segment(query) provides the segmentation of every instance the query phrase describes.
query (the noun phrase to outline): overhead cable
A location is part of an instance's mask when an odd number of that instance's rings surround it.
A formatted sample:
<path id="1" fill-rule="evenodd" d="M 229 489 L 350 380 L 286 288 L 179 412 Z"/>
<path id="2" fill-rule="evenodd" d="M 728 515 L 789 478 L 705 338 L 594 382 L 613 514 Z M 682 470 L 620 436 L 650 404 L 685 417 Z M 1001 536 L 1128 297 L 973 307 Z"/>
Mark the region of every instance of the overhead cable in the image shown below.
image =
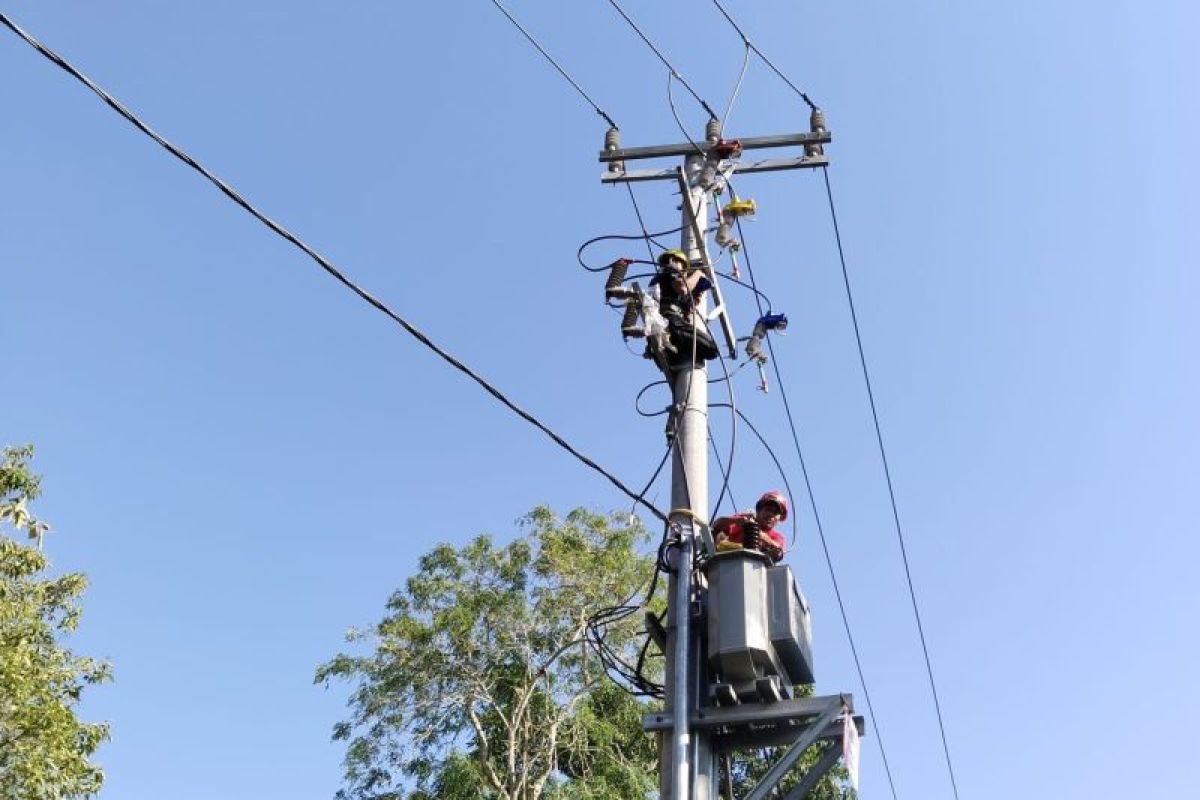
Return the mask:
<path id="1" fill-rule="evenodd" d="M 747 43 L 745 48 L 743 62 L 734 89 L 733 89 L 720 122 L 723 131 L 728 127 L 728 120 L 735 102 L 739 94 L 749 66 L 751 51 L 751 46 Z"/>
<path id="2" fill-rule="evenodd" d="M 693 97 L 714 120 L 718 117 L 711 108 L 697 93 L 661 52 L 629 16 L 616 0 L 608 0 L 615 10 L 619 13 L 635 32 L 667 68 L 672 76 L 680 81 Z"/>
<path id="3" fill-rule="evenodd" d="M 86 86 L 123 117 L 169 152 L 206 178 L 224 194 L 274 232 L 301 250 L 337 281 L 398 324 L 408 333 L 456 369 L 466 375 L 501 403 L 542 432 L 577 459 L 603 476 L 618 489 L 665 523 L 668 516 L 636 493 L 618 478 L 575 448 L 559 435 L 531 414 L 518 406 L 494 386 L 457 358 L 436 344 L 419 329 L 349 279 L 332 263 L 286 229 L 253 206 L 230 186 L 143 122 L 118 101 L 56 53 L 31 36 L 0 12 L 0 22 L 40 53 Z"/>
<path id="4" fill-rule="evenodd" d="M 815 495 L 802 451 L 796 425 L 790 407 L 778 360 L 774 353 L 769 332 L 766 340 L 771 361 L 803 478 L 810 501 L 810 506 L 842 621 L 870 718 L 893 799 L 899 800 L 883 740 L 856 644 L 851 629 L 846 608 L 838 581 L 816 502 Z M 740 219 L 737 219 L 738 235 L 742 242 L 742 250 L 750 283 L 757 291 L 751 259 Z M 760 315 L 763 309 L 759 303 Z"/>
<path id="5" fill-rule="evenodd" d="M 949 777 L 956 800 L 959 795 L 948 744 L 946 730 L 926 639 L 916 597 L 892 478 L 883 438 L 852 293 L 840 230 L 827 167 L 822 167 L 832 222 L 838 251 L 842 274 L 862 370 L 893 515 L 894 526 L 901 553 L 905 576 L 925 662 L 930 687 L 935 707 Z"/>
<path id="6" fill-rule="evenodd" d="M 503 15 L 510 21 L 541 54 L 570 84 L 613 129 L 620 128 L 607 113 L 601 109 L 598 105 L 579 84 L 542 46 L 532 35 L 498 0 L 491 1 Z"/>
<path id="7" fill-rule="evenodd" d="M 743 30 L 732 17 L 719 0 L 712 0 L 721 13 L 742 39 L 745 46 L 759 56 L 765 64 L 795 92 L 813 110 L 817 110 L 817 105 L 810 99 L 808 95 L 796 86 L 748 37 Z"/>

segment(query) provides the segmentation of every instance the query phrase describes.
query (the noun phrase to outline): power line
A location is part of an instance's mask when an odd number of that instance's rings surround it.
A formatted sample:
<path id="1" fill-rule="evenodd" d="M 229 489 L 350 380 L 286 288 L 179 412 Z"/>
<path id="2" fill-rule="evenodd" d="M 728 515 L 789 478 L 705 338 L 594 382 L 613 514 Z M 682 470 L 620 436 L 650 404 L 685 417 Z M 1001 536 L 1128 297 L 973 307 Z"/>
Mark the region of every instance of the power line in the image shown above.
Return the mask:
<path id="1" fill-rule="evenodd" d="M 693 97 L 713 119 L 717 118 L 715 113 L 711 108 L 697 93 L 630 17 L 616 0 L 608 0 L 615 10 L 619 13 L 635 32 L 667 68 L 672 76 L 680 81 Z"/>
<path id="2" fill-rule="evenodd" d="M 732 109 L 740 91 L 748 69 L 751 52 L 751 47 L 747 44 L 744 53 L 743 62 L 734 88 L 729 99 L 723 116 L 720 121 L 722 131 L 728 127 L 728 120 Z"/>
<path id="3" fill-rule="evenodd" d="M 721 13 L 742 39 L 745 46 L 759 56 L 765 64 L 795 92 L 813 111 L 818 108 L 805 92 L 798 88 L 748 37 L 743 30 L 732 17 L 719 0 L 712 0 Z"/>
<path id="4" fill-rule="evenodd" d="M 822 167 L 829 206 L 849 308 L 880 454 L 893 515 L 894 525 L 901 552 L 905 576 L 922 649 L 937 717 L 949 777 L 956 800 L 959 794 L 949 750 L 945 726 L 925 635 L 916 597 L 896 498 L 880 424 L 851 289 L 846 260 L 827 167 Z"/>
<path id="5" fill-rule="evenodd" d="M 769 331 L 766 338 L 770 358 L 804 481 L 810 501 L 810 506 L 837 603 L 870 718 L 893 799 L 897 800 L 898 796 L 878 723 L 878 718 L 874 710 L 859 653 L 852 634 L 847 612 L 818 510 L 812 485 L 799 440 L 798 433 L 790 407 L 778 360 L 774 354 Z M 755 288 L 760 314 L 762 307 L 757 295 L 757 290 L 751 261 L 740 219 L 737 219 L 737 226 L 751 286 Z"/>
<path id="6" fill-rule="evenodd" d="M 491 0 L 496 7 L 525 37 L 538 51 L 575 89 L 611 127 L 615 129 L 620 128 L 608 114 L 603 111 L 599 106 L 559 63 L 555 60 L 529 32 L 498 0 Z"/>
<path id="7" fill-rule="evenodd" d="M 456 369 L 470 378 L 501 403 L 542 432 L 577 459 L 603 476 L 618 489 L 665 523 L 669 521 L 666 515 L 593 460 L 576 449 L 559 435 L 531 414 L 518 406 L 494 386 L 457 358 L 436 344 L 419 329 L 349 279 L 333 264 L 292 233 L 254 207 L 230 186 L 143 122 L 118 101 L 60 56 L 31 36 L 0 12 L 0 22 L 40 53 L 86 86 L 123 117 L 169 152 L 206 178 L 224 194 L 274 232 L 301 250 L 337 281 L 398 324 L 408 333 Z"/>

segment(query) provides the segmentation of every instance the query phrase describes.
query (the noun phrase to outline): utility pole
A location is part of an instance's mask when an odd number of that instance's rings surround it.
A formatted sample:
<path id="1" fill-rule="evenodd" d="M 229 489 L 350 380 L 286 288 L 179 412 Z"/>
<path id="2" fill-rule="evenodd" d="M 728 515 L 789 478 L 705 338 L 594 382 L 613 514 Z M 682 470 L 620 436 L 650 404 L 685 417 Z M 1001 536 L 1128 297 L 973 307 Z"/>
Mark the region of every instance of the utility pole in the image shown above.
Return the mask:
<path id="1" fill-rule="evenodd" d="M 670 524 L 676 535 L 672 572 L 669 579 L 667 623 L 662 647 L 665 659 L 664 711 L 646 718 L 645 728 L 660 733 L 659 763 L 661 800 L 719 800 L 718 757 L 737 748 L 787 744 L 794 745 L 750 795 L 757 800 L 772 792 L 804 750 L 815 742 L 828 742 L 840 735 L 833 723 L 836 716 L 853 714 L 849 695 L 789 700 L 777 692 L 764 703 L 734 701 L 731 707 L 716 707 L 710 695 L 709 630 L 704 627 L 712 611 L 704 607 L 708 588 L 705 575 L 694 571 L 694 553 L 716 556 L 708 521 L 708 376 L 705 361 L 689 357 L 669 370 L 675 419 Z M 815 110 L 807 133 L 725 142 L 718 119 L 708 121 L 703 142 L 621 149 L 617 129 L 609 129 L 599 158 L 609 166 L 601 182 L 675 180 L 679 186 L 681 205 L 681 249 L 691 265 L 700 265 L 710 282 L 715 307 L 710 314 L 707 296 L 701 295 L 692 314 L 692 325 L 706 328 L 709 318 L 718 318 L 729 358 L 737 358 L 737 341 L 706 246 L 710 201 L 731 174 L 819 167 L 828 164 L 821 146 L 831 140 L 822 115 Z M 746 162 L 739 161 L 744 149 L 803 146 L 804 157 Z M 674 156 L 683 158 L 682 168 L 628 171 L 626 161 Z M 840 756 L 830 744 L 817 770 L 812 770 L 798 789 L 810 788 Z M 794 790 L 786 800 L 801 800 Z M 786 671 L 776 663 L 777 674 Z"/>
<path id="2" fill-rule="evenodd" d="M 698 703 L 700 662 L 699 639 L 691 624 L 692 596 L 692 558 L 698 534 L 696 521 L 708 521 L 708 388 L 706 363 L 691 361 L 674 375 L 673 401 L 678 421 L 672 466 L 671 521 L 679 527 L 679 543 L 675 558 L 676 568 L 668 582 L 669 605 L 667 630 L 665 695 L 670 698 L 670 708 L 679 709 L 671 736 L 671 748 L 660 747 L 660 798 L 711 798 L 715 764 L 706 734 L 688 730 L 691 711 Z M 698 181 L 706 159 L 699 154 L 689 154 L 685 159 L 681 184 L 681 249 L 692 264 L 702 261 L 707 222 L 709 194 Z M 700 296 L 691 324 L 703 326 L 708 309 L 707 296 Z M 715 144 L 720 135 L 716 126 L 710 124 L 706 143 Z"/>

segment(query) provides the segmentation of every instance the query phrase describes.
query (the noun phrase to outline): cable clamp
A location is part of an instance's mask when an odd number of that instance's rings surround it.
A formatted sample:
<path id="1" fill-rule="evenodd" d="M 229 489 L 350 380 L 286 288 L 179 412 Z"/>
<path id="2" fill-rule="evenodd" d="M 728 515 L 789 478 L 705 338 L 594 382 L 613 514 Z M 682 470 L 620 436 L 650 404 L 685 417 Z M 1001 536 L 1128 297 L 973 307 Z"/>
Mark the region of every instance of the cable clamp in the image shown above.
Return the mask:
<path id="1" fill-rule="evenodd" d="M 700 538 L 703 544 L 706 554 L 711 555 L 716 554 L 716 545 L 712 535 L 709 522 L 697 514 L 690 508 L 677 508 L 670 511 L 668 518 L 669 522 L 678 516 L 687 517 L 694 523 L 700 527 Z"/>

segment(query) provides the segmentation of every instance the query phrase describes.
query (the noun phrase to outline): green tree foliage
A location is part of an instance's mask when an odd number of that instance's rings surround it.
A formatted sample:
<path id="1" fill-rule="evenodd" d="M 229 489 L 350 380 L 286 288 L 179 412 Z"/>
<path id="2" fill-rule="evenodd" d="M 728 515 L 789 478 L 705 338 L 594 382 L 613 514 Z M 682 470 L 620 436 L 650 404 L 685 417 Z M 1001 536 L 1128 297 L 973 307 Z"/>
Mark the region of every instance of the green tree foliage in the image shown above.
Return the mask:
<path id="1" fill-rule="evenodd" d="M 358 800 L 622 800 L 645 797 L 654 787 L 655 745 L 640 729 L 641 705 L 608 682 L 602 666 L 585 642 L 587 622 L 597 611 L 620 603 L 649 579 L 654 566 L 634 548 L 646 535 L 641 525 L 576 509 L 563 519 L 540 507 L 523 520 L 524 535 L 502 547 L 483 535 L 459 550 L 443 544 L 421 558 L 419 572 L 389 598 L 386 617 L 370 632 L 351 632 L 349 640 L 372 651 L 365 655 L 340 654 L 317 670 L 316 682 L 343 680 L 352 684 L 351 719 L 335 727 L 334 738 L 346 741 L 346 787 L 338 796 Z M 633 618 L 608 628 L 607 643 L 620 651 L 636 636 L 639 620 Z"/>
<path id="2" fill-rule="evenodd" d="M 31 447 L 5 448 L 0 466 L 0 591 L 0 797 L 15 800 L 54 800 L 94 796 L 103 782 L 103 772 L 89 760 L 108 735 L 107 725 L 83 723 L 75 713 L 83 688 L 109 679 L 108 664 L 75 655 L 60 642 L 77 627 L 80 615 L 79 601 L 88 583 L 82 574 L 69 574 L 53 578 L 48 576 L 49 563 L 39 547 L 49 527 L 32 516 L 27 505 L 39 495 L 41 481 L 30 472 Z M 36 542 L 34 547 L 6 535 L 9 529 Z"/>

